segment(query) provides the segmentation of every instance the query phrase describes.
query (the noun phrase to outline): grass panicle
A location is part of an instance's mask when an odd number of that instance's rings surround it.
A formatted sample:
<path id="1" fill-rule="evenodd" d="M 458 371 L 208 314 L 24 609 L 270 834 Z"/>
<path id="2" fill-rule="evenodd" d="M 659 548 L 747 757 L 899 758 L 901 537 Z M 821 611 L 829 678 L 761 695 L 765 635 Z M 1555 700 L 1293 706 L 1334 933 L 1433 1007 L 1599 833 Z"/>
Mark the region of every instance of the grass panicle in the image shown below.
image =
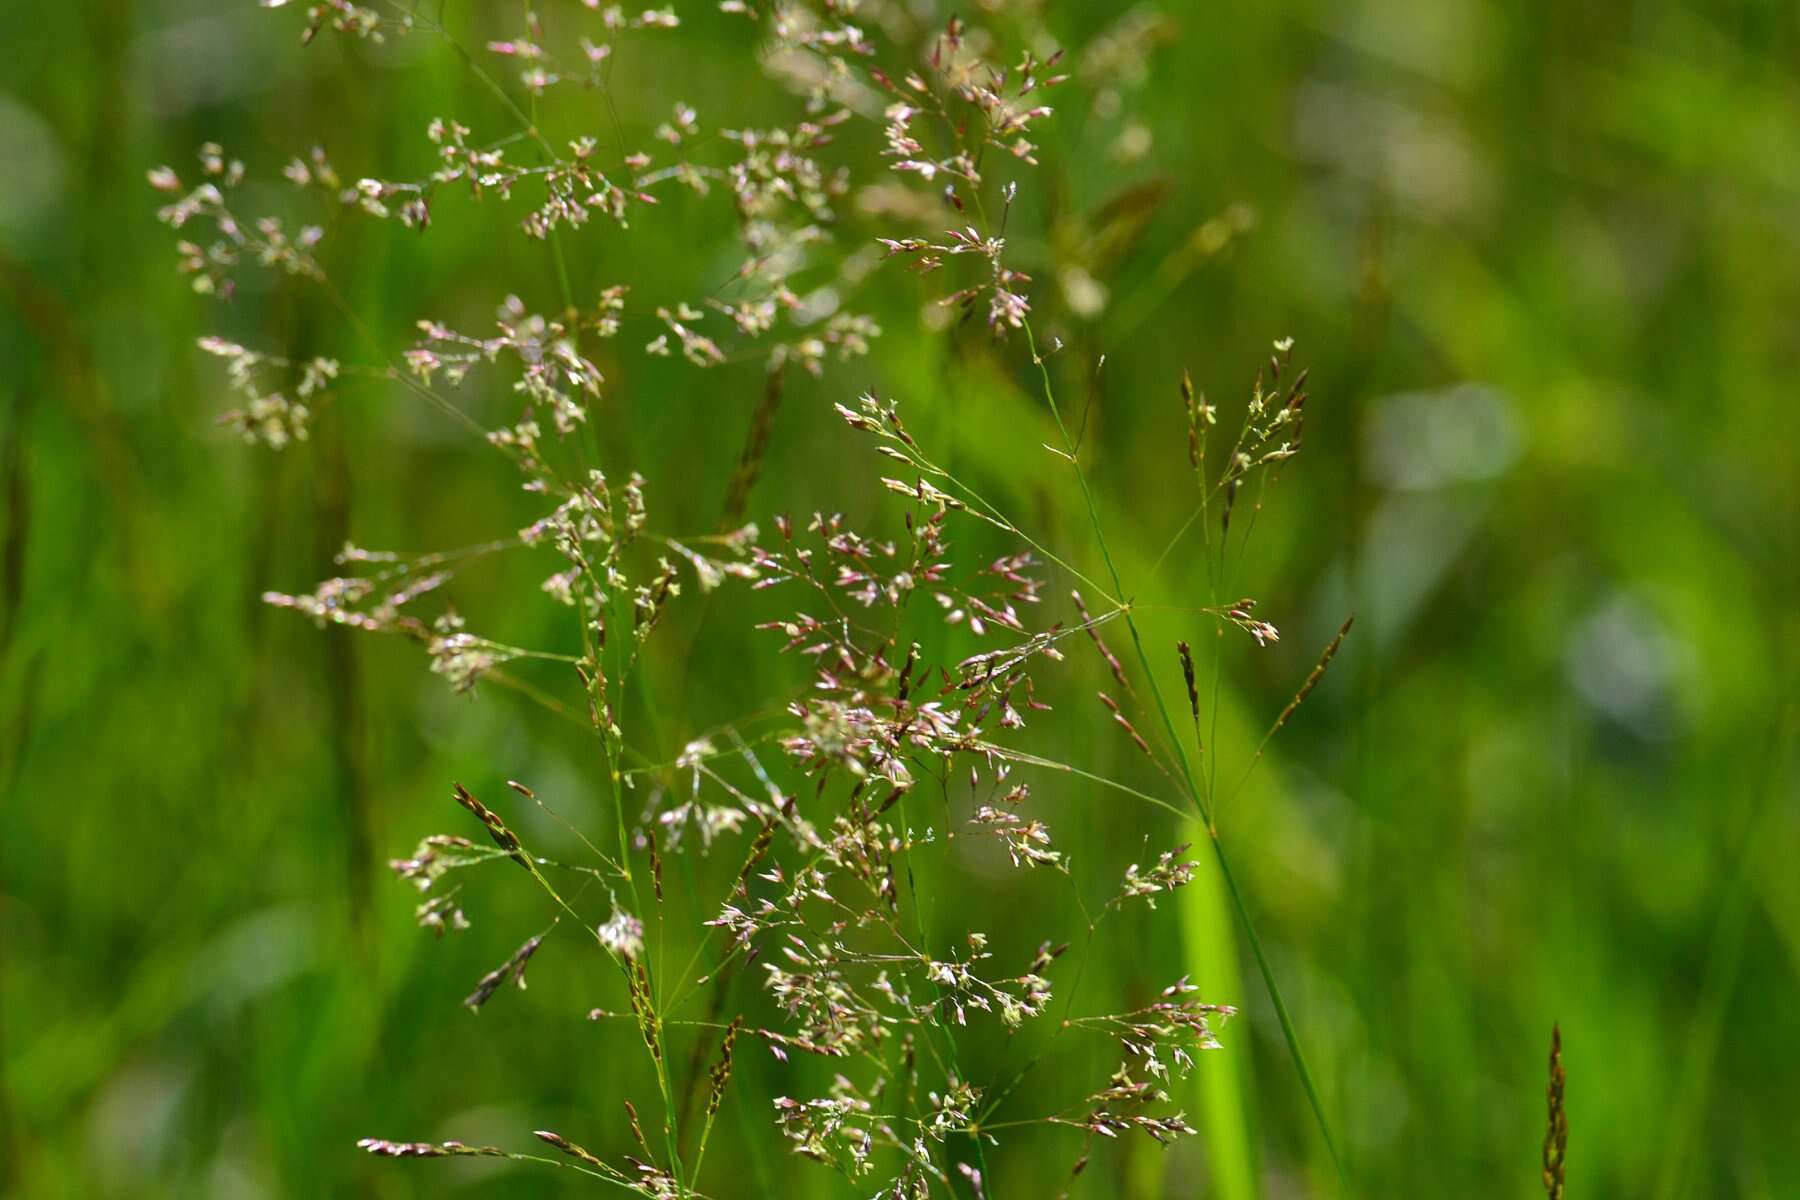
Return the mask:
<path id="1" fill-rule="evenodd" d="M 364 362 L 207 340 L 235 397 L 226 425 L 271 450 L 304 442 L 354 382 L 396 384 L 515 473 L 536 514 L 517 534 L 423 555 L 347 547 L 336 578 L 268 601 L 330 627 L 404 638 L 453 692 L 470 697 L 497 683 L 565 723 L 587 709 L 585 769 L 611 829 L 606 850 L 522 783 L 507 783 L 587 851 L 588 862 L 558 862 L 527 849 L 516 826 L 459 783 L 452 794 L 493 843 L 433 834 L 393 870 L 420 893 L 419 922 L 438 933 L 466 928 L 461 874 L 505 857 L 529 873 L 551 921 L 478 982 L 463 1004 L 479 1011 L 580 930 L 626 1126 L 584 1140 L 534 1130 L 556 1159 L 454 1142 L 363 1142 L 384 1158 L 487 1156 L 560 1166 L 656 1200 L 731 1193 L 701 1173 L 723 1109 L 734 1104 L 761 1176 L 765 1141 L 839 1172 L 862 1194 L 1008 1196 L 1006 1132 L 1026 1127 L 1069 1140 L 1076 1177 L 1105 1143 L 1159 1146 L 1197 1135 L 1174 1091 L 1223 1040 L 1237 1005 L 1180 978 L 1131 978 L 1132 1004 L 1082 994 L 1095 943 L 1117 913 L 1194 885 L 1204 864 L 1162 826 L 1198 818 L 1270 998 L 1329 1159 L 1343 1176 L 1331 1124 L 1217 827 L 1220 679 L 1228 649 L 1280 641 L 1254 598 L 1228 599 L 1271 479 L 1299 449 L 1306 371 L 1291 372 L 1291 341 L 1277 342 L 1222 466 L 1209 436 L 1219 414 L 1184 371 L 1180 387 L 1201 508 L 1167 543 L 1146 583 L 1197 523 L 1209 603 L 1181 611 L 1215 645 L 1208 682 L 1187 638 L 1177 642 L 1192 735 L 1191 755 L 1150 661 L 1123 545 L 1109 540 L 1086 464 L 1105 450 L 1089 433 L 1102 379 L 1072 432 L 1038 341 L 1036 274 L 1063 270 L 1011 227 L 1069 70 L 1043 29 L 921 23 L 897 9 L 876 36 L 839 5 L 719 6 L 746 26 L 784 124 L 756 130 L 677 101 L 653 130 L 629 128 L 610 88 L 612 63 L 639 39 L 684 37 L 674 9 L 604 12 L 605 44 L 574 38 L 528 5 L 482 57 L 436 18 L 333 2 L 310 9 L 303 35 L 442 42 L 501 107 L 498 127 L 439 116 L 423 130 L 428 172 L 352 179 L 316 149 L 280 170 L 293 198 L 331 213 L 331 225 L 296 223 L 245 163 L 207 145 L 195 177 L 161 167 L 149 176 L 196 292 L 228 298 L 248 270 L 323 292 L 356 328 Z M 1090 536 L 1071 548 L 957 467 L 956 424 L 928 436 L 907 427 L 899 399 L 843 386 L 882 331 L 859 299 L 901 266 L 921 276 L 941 317 L 986 329 L 994 362 L 1038 378 L 1056 436 L 1049 467 L 1079 500 Z M 490 316 L 421 317 L 407 343 L 387 346 L 346 302 L 332 239 L 352 220 L 428 236 L 450 195 L 479 212 L 497 209 L 545 256 L 546 285 L 495 296 Z M 611 410 L 666 402 L 641 390 L 671 369 L 731 382 L 739 365 L 762 374 L 714 533 L 671 528 L 663 496 L 697 482 L 638 463 Z M 672 733 L 659 651 L 693 608 L 727 621 L 755 605 L 777 607 L 754 627 L 796 680 L 735 720 Z M 834 391 L 852 448 L 880 457 L 853 509 L 879 496 L 892 515 L 854 522 L 825 494 L 806 516 L 753 513 L 758 481 L 777 459 L 775 417 L 809 378 Z M 595 230 L 626 238 L 678 195 L 683 206 L 716 206 L 737 230 L 739 260 L 717 287 L 683 296 L 674 277 L 595 283 L 580 268 Z M 983 931 L 982 913 L 957 910 L 954 846 L 988 845 L 1021 881 L 1064 897 L 1081 922 L 1022 947 Z M 449 602 L 461 576 L 503 556 L 533 564 L 560 638 L 541 648 L 479 633 Z M 1062 664 L 1085 640 L 1106 670 L 1099 703 L 1132 752 L 1117 779 L 1082 746 L 1039 739 L 1038 715 L 1077 693 Z M 1048 792 L 1135 799 L 1118 821 L 1149 820 L 1141 862 L 1106 862 L 1100 849 L 1067 842 Z M 1250 768 L 1319 683 L 1350 628 L 1347 621 L 1251 756 Z M 1052 1056 L 1086 1073 L 1072 1094 L 1024 1086 L 1034 1066 Z M 587 128 L 563 94 L 605 97 L 603 125 Z M 769 1049 L 776 1074 L 740 1070 L 743 1037 Z M 1117 621 L 1132 652 L 1116 655 L 1104 629 Z M 1028 1066 L 992 1057 L 1028 1045 Z"/>

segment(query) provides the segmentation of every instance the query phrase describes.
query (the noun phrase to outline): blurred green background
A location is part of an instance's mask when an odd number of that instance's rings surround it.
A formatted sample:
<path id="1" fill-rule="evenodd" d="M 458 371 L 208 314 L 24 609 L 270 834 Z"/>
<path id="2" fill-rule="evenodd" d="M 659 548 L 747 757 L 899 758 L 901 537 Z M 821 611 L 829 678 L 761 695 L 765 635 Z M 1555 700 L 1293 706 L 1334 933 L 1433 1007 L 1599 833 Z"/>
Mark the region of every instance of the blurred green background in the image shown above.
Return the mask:
<path id="1" fill-rule="evenodd" d="M 1037 171 L 1024 173 L 1012 234 L 1064 394 L 1090 405 L 1087 452 L 1127 580 L 1138 580 L 1193 502 L 1176 381 L 1184 365 L 1233 420 L 1270 340 L 1291 333 L 1313 377 L 1307 452 L 1273 490 L 1244 577 L 1285 640 L 1228 658 L 1225 728 L 1241 749 L 1288 697 L 1346 611 L 1359 614 L 1349 646 L 1223 824 L 1361 1196 L 1534 1195 L 1550 1022 L 1565 1031 L 1572 1197 L 1800 1196 L 1800 856 L 1794 654 L 1800 619 L 1796 381 L 1800 360 L 1800 8 L 1781 2 L 1571 4 L 1296 2 L 1252 5 L 1054 5 L 986 18 L 1004 35 L 1040 21 L 1075 53 Z M 382 1163 L 353 1150 L 356 1137 L 464 1137 L 525 1149 L 544 1126 L 613 1153 L 627 1146 L 612 1098 L 647 1088 L 629 1030 L 582 1019 L 616 984 L 565 930 L 545 944 L 530 981 L 472 1017 L 457 1000 L 546 918 L 540 896 L 492 871 L 468 885 L 472 930 L 439 943 L 412 925 L 413 893 L 385 871 L 426 832 L 473 832 L 447 792 L 525 778 L 578 825 L 604 820 L 582 736 L 498 687 L 454 698 L 399 641 L 322 632 L 256 597 L 312 587 L 341 543 L 422 550 L 506 535 L 536 514 L 509 467 L 399 391 L 363 387 L 320 412 L 311 442 L 274 455 L 215 428 L 225 379 L 193 340 L 215 330 L 262 348 L 367 357 L 316 293 L 279 281 L 222 306 L 187 289 L 143 173 L 217 139 L 264 180 L 317 141 L 346 175 L 423 173 L 433 115 L 504 131 L 506 114 L 439 43 L 297 45 L 298 15 L 213 0 L 98 0 L 0 9 L 0 1194 L 34 1196 L 570 1195 L 586 1189 L 558 1172 L 503 1164 Z M 871 356 L 789 384 L 748 514 L 832 508 L 891 524 L 875 460 L 829 409 L 871 387 L 898 399 L 925 440 L 1081 564 L 1097 558 L 1020 345 L 920 320 L 931 292 L 900 270 L 879 271 L 855 300 L 886 327 Z M 1246 1009 L 1180 1095 L 1204 1135 L 1163 1153 L 1147 1141 L 1100 1148 L 1077 1195 L 1303 1197 L 1335 1189 L 1267 1000 L 1208 874 L 1180 899 L 1118 921 L 1098 945 L 1079 1007 L 1101 1012 L 1191 971 L 1206 997 Z M 554 305 L 550 258 L 516 233 L 516 209 L 445 203 L 423 239 L 386 224 L 334 223 L 322 253 L 355 309 L 396 349 L 424 314 L 478 328 L 506 292 Z M 654 331 L 631 329 L 608 349 L 604 441 L 646 474 L 659 528 L 712 530 L 762 387 L 755 363 L 699 374 L 634 352 Z M 682 607 L 650 663 L 648 747 L 668 759 L 693 732 L 779 696 L 798 676 L 748 624 L 782 610 L 778 596 L 727 591 Z M 747 29 L 696 3 L 680 36 L 622 42 L 612 88 L 630 141 L 689 101 L 705 128 L 789 119 L 795 102 L 760 79 Z M 595 226 L 567 241 L 577 293 L 635 280 L 646 303 L 691 297 L 734 265 L 729 211 L 719 199 L 671 201 L 621 234 Z M 1074 933 L 1068 887 L 939 856 L 921 864 L 934 938 L 982 928 L 1014 953 Z M 867 1194 L 786 1154 L 744 1098 L 821 1086 L 817 1063 L 780 1064 L 749 1053 L 707 1168 L 714 1196 Z M 1104 899 L 1124 865 L 1194 834 L 1049 776 L 1036 781 L 1085 895 Z M 1105 672 L 1080 652 L 1030 740 L 1109 774 L 1164 788 L 1089 700 Z M 565 616 L 535 593 L 541 560 L 467 572 L 452 599 L 483 632 L 568 649 Z M 1080 1147 L 1073 1134 L 1032 1131 L 989 1152 L 994 1196 L 1055 1195 Z M 1025 1105 L 1078 1094 L 1112 1065 L 1101 1045 L 1043 1068 Z M 517 30 L 517 5 L 452 1 L 445 19 L 473 45 Z M 1200 566 L 1179 553 L 1139 598 L 1203 603 Z M 1147 636 L 1181 687 L 1166 647 L 1198 627 L 1147 612 Z M 545 118 L 570 133 L 601 121 L 579 92 Z M 508 399 L 488 376 L 463 398 L 496 421 Z M 516 812 L 537 845 L 572 854 L 555 824 Z"/>

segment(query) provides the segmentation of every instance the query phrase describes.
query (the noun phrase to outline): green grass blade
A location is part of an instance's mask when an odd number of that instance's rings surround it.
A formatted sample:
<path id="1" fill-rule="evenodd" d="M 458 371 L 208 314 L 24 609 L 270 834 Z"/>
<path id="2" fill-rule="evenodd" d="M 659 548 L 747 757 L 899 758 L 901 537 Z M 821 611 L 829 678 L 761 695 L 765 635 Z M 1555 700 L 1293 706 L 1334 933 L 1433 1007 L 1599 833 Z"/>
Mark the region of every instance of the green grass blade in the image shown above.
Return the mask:
<path id="1" fill-rule="evenodd" d="M 1222 1200 L 1254 1200 L 1258 1193 L 1252 1129 L 1253 1100 L 1251 1095 L 1250 1050 L 1247 1039 L 1226 1031 L 1221 1049 L 1197 1057 L 1197 1087 L 1202 1127 L 1209 1151 L 1209 1177 L 1214 1193 Z M 1242 996 L 1242 982 L 1235 945 L 1233 918 L 1227 907 L 1219 874 L 1204 865 L 1177 895 L 1185 959 L 1205 999 L 1232 1003 Z"/>
<path id="2" fill-rule="evenodd" d="M 1284 1038 L 1316 1120 L 1320 1133 L 1344 1191 L 1350 1193 L 1349 1181 L 1330 1129 L 1322 1104 L 1299 1042 L 1297 1032 L 1260 940 L 1256 933 L 1241 891 L 1230 868 L 1221 843 L 1216 837 L 1210 839 L 1220 870 L 1278 1016 Z"/>

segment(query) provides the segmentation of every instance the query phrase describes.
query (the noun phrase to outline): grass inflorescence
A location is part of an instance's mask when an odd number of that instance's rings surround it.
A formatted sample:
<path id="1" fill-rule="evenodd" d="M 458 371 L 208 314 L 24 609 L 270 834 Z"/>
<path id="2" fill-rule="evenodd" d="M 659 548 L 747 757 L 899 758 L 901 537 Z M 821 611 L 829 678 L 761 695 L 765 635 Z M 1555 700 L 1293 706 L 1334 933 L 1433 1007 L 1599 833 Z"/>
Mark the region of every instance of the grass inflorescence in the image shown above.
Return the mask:
<path id="1" fill-rule="evenodd" d="M 554 263 L 556 305 L 500 294 L 483 328 L 421 315 L 410 345 L 385 346 L 343 298 L 325 226 L 247 210 L 269 196 L 220 146 L 203 147 L 197 180 L 163 167 L 149 175 L 197 292 L 231 298 L 242 273 L 261 270 L 322 291 L 357 333 L 367 358 L 355 363 L 206 339 L 237 399 L 223 423 L 272 450 L 303 442 L 347 386 L 375 381 L 401 389 L 515 470 L 540 514 L 515 534 L 422 554 L 344 547 L 335 578 L 266 600 L 328 626 L 409 639 L 453 691 L 507 686 L 592 735 L 589 765 L 608 829 L 571 828 L 587 860 L 555 862 L 528 845 L 518 812 L 553 809 L 525 782 L 486 802 L 458 783 L 452 796 L 492 844 L 437 832 L 392 867 L 422 894 L 418 922 L 441 936 L 470 924 L 453 878 L 506 858 L 530 876 L 550 921 L 478 982 L 462 1003 L 482 1011 L 571 929 L 593 944 L 601 1025 L 627 1024 L 656 1095 L 626 1096 L 580 1138 L 537 1129 L 556 1158 L 454 1142 L 362 1141 L 383 1158 L 497 1157 L 555 1165 L 649 1197 L 730 1194 L 702 1172 L 720 1114 L 739 1104 L 761 1137 L 893 1197 L 1009 1194 L 989 1151 L 1026 1126 L 1061 1137 L 1076 1180 L 1100 1145 L 1138 1136 L 1165 1144 L 1196 1135 L 1174 1086 L 1221 1044 L 1238 1004 L 1175 971 L 1130 983 L 1154 998 L 1109 1012 L 1081 1006 L 1083 971 L 1110 918 L 1191 884 L 1203 862 L 1170 842 L 1114 865 L 1104 894 L 1086 892 L 1040 793 L 1063 787 L 1120 796 L 1199 823 L 1259 970 L 1328 1158 L 1344 1178 L 1332 1126 L 1221 831 L 1221 814 L 1332 663 L 1351 627 L 1347 619 L 1226 790 L 1219 783 L 1220 678 L 1228 650 L 1272 647 L 1282 633 L 1238 583 L 1267 489 L 1302 447 L 1308 379 L 1283 338 L 1254 377 L 1234 439 L 1214 436 L 1220 409 L 1180 376 L 1194 508 L 1143 579 L 1126 579 L 1088 476 L 1096 446 L 1067 422 L 1034 321 L 1033 278 L 1007 231 L 1068 67 L 1044 36 L 902 18 L 863 28 L 849 3 L 718 6 L 743 23 L 793 119 L 769 129 L 717 125 L 678 98 L 641 147 L 622 144 L 615 121 L 553 133 L 539 102 L 563 89 L 588 89 L 611 105 L 610 64 L 637 39 L 682 36 L 674 9 L 598 10 L 580 22 L 545 22 L 528 2 L 515 34 L 476 49 L 418 10 L 330 1 L 306 10 L 302 35 L 444 40 L 511 117 L 497 129 L 439 116 L 423 132 L 433 168 L 420 176 L 351 178 L 320 148 L 296 155 L 280 174 L 336 224 L 361 218 L 430 237 L 434 208 L 451 192 L 503 208 Z M 904 400 L 846 389 L 836 408 L 897 520 L 862 529 L 822 495 L 810 514 L 748 517 L 791 374 L 851 373 L 882 331 L 854 302 L 880 252 L 898 265 L 946 281 L 935 305 L 945 321 L 984 324 L 1016 373 L 1034 376 L 1060 444 L 1045 446 L 1092 537 L 1073 549 L 953 467 L 955 448 L 907 426 Z M 628 362 L 675 361 L 698 373 L 755 361 L 767 372 L 713 532 L 689 533 L 658 524 L 656 493 L 674 483 L 601 442 L 595 412 L 637 400 Z M 764 590 L 788 608 L 762 628 L 768 653 L 802 662 L 802 684 L 734 720 L 686 732 L 679 753 L 663 756 L 645 695 L 646 649 L 675 607 L 694 600 L 741 612 Z M 676 191 L 728 206 L 739 228 L 740 266 L 708 294 L 639 302 L 657 281 L 619 280 L 584 296 L 571 283 L 570 250 L 591 226 L 626 232 Z M 944 873 L 918 870 L 918 857 L 957 842 L 995 845 L 1009 868 L 1066 890 L 1083 923 L 1028 946 L 1001 944 L 976 927 L 947 942 L 926 917 Z M 446 602 L 460 573 L 504 554 L 545 564 L 537 597 L 565 614 L 566 645 L 534 648 L 477 632 Z M 1034 743 L 1034 715 L 1073 694 L 1059 664 L 1081 647 L 1099 655 L 1104 723 L 1159 783 L 1113 779 L 1077 748 Z M 1172 556 L 1200 562 L 1209 591 L 1174 653 L 1148 646 L 1137 597 Z M 830 1083 L 796 1094 L 760 1093 L 738 1063 L 750 1047 L 825 1063 Z M 1069 1096 L 1019 1086 L 1046 1055 L 1085 1061 L 1100 1044 L 1111 1065 Z M 858 243 L 846 200 L 878 184 L 901 229 Z M 998 1037 L 1030 1046 L 1029 1066 L 992 1071 L 976 1048 Z M 1178 720 L 1158 676 L 1179 662 L 1187 717 Z M 512 394 L 516 415 L 492 424 L 475 396 Z M 839 135 L 860 124 L 873 141 L 839 150 Z M 951 548 L 1003 547 L 973 562 Z M 526 681 L 526 666 L 550 672 L 552 687 Z"/>

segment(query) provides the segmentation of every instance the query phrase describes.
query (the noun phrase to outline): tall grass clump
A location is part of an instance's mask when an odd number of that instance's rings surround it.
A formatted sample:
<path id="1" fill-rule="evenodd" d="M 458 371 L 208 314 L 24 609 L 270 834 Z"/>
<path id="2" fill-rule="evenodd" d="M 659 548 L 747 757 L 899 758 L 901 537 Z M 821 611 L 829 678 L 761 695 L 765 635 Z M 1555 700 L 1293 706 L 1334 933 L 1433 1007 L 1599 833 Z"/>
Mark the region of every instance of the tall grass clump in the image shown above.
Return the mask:
<path id="1" fill-rule="evenodd" d="M 586 730 L 599 827 L 574 827 L 530 778 L 445 781 L 462 823 L 425 837 L 391 867 L 417 894 L 417 922 L 441 936 L 469 926 L 461 882 L 477 871 L 507 874 L 541 899 L 542 919 L 461 1001 L 473 1011 L 495 1003 L 551 947 L 585 945 L 599 1002 L 589 1015 L 644 1067 L 586 1127 L 536 1130 L 536 1152 L 457 1141 L 363 1139 L 367 1152 L 393 1158 L 496 1157 L 547 1164 L 654 1198 L 743 1194 L 707 1167 L 727 1107 L 756 1163 L 781 1144 L 883 1196 L 1009 1195 L 992 1151 L 1028 1130 L 1078 1177 L 1101 1146 L 1129 1137 L 1171 1142 L 1197 1133 L 1172 1089 L 1223 1036 L 1239 1001 L 1172 967 L 1144 964 L 1143 1003 L 1107 1011 L 1082 1004 L 1083 974 L 1110 923 L 1216 868 L 1256 964 L 1329 1159 L 1337 1148 L 1285 998 L 1227 851 L 1230 803 L 1329 666 L 1351 628 L 1346 620 L 1256 745 L 1220 746 L 1221 677 L 1233 654 L 1279 641 L 1273 605 L 1247 594 L 1243 555 L 1272 486 L 1303 446 L 1308 390 L 1290 338 L 1275 340 L 1227 415 L 1184 375 L 1153 401 L 1168 418 L 1171 480 L 1191 474 L 1191 514 L 1141 578 L 1127 576 L 1091 483 L 1085 413 L 1057 394 L 1051 363 L 1069 350 L 1034 328 L 1033 278 L 1063 265 L 1009 245 L 1008 228 L 1069 67 L 1028 6 L 987 26 L 854 0 L 715 4 L 792 118 L 754 129 L 667 96 L 667 116 L 635 144 L 614 103 L 612 63 L 649 39 L 682 37 L 686 11 L 523 3 L 510 36 L 468 45 L 439 7 L 326 0 L 300 14 L 303 37 L 442 40 L 507 116 L 495 127 L 439 115 L 423 129 L 432 169 L 404 178 L 346 170 L 319 147 L 285 164 L 285 196 L 217 145 L 202 148 L 196 177 L 165 167 L 149 173 L 196 291 L 230 301 L 245 271 L 322 293 L 360 346 L 353 360 L 207 337 L 234 398 L 223 423 L 270 450 L 303 442 L 354 390 L 405 396 L 499 457 L 539 509 L 523 529 L 425 553 L 344 546 L 332 579 L 264 599 L 324 625 L 407 639 L 454 692 L 501 686 Z M 1055 432 L 1040 468 L 1083 514 L 1087 544 L 1070 546 L 956 469 L 955 429 L 909 425 L 907 396 L 877 395 L 853 382 L 882 329 L 857 303 L 902 269 L 941 280 L 936 325 L 985 324 L 1010 371 L 1030 380 Z M 354 308 L 332 238 L 359 219 L 430 237 L 435 211 L 453 201 L 492 207 L 551 264 L 552 296 L 495 285 L 492 321 L 476 326 L 421 313 L 410 342 L 392 345 Z M 658 495 L 693 484 L 683 465 L 631 460 L 594 417 L 611 406 L 665 406 L 696 422 L 683 397 L 646 394 L 633 364 L 662 357 L 702 373 L 759 363 L 752 419 L 716 528 L 683 531 L 658 521 Z M 679 753 L 659 755 L 646 649 L 696 596 L 718 619 L 754 622 L 798 683 L 731 720 L 678 733 Z M 824 494 L 797 515 L 753 513 L 752 501 L 788 384 L 797 372 L 832 388 L 867 490 L 891 497 L 890 517 L 859 528 Z M 927 910 L 956 903 L 955 881 L 917 869 L 920 855 L 955 841 L 989 843 L 1011 868 L 1065 888 L 1081 921 L 1021 945 L 988 936 L 976 911 L 955 942 L 933 935 Z M 704 294 L 674 295 L 661 275 L 582 285 L 607 239 L 631 237 L 680 191 L 729 212 L 738 265 Z M 1207 845 L 1150 844 L 1097 894 L 1071 870 L 1077 855 L 1047 820 L 1044 794 L 1067 793 L 1197 823 Z M 503 554 L 539 563 L 540 588 L 517 603 L 557 606 L 566 634 L 557 645 L 522 646 L 472 627 L 449 601 L 460 574 Z M 1030 1084 L 1041 1061 L 1087 1062 L 1096 1044 L 1111 1064 L 1066 1097 Z M 1091 741 L 1035 739 L 1033 717 L 1053 705 L 1092 706 Z M 1152 600 L 1163 565 L 1200 562 L 1208 594 Z M 525 832 L 541 811 L 584 847 L 579 861 L 543 854 Z M 1093 655 L 1108 680 L 1094 704 L 1058 667 L 1069 654 Z M 1104 771 L 1116 738 L 1160 781 L 1143 787 Z M 1181 641 L 1152 642 L 1140 618 L 1149 611 L 1188 627 Z M 752 1052 L 788 1065 L 739 1081 Z M 998 1041 L 1020 1048 L 1001 1069 L 984 1052 Z M 760 591 L 782 607 L 759 620 Z"/>

